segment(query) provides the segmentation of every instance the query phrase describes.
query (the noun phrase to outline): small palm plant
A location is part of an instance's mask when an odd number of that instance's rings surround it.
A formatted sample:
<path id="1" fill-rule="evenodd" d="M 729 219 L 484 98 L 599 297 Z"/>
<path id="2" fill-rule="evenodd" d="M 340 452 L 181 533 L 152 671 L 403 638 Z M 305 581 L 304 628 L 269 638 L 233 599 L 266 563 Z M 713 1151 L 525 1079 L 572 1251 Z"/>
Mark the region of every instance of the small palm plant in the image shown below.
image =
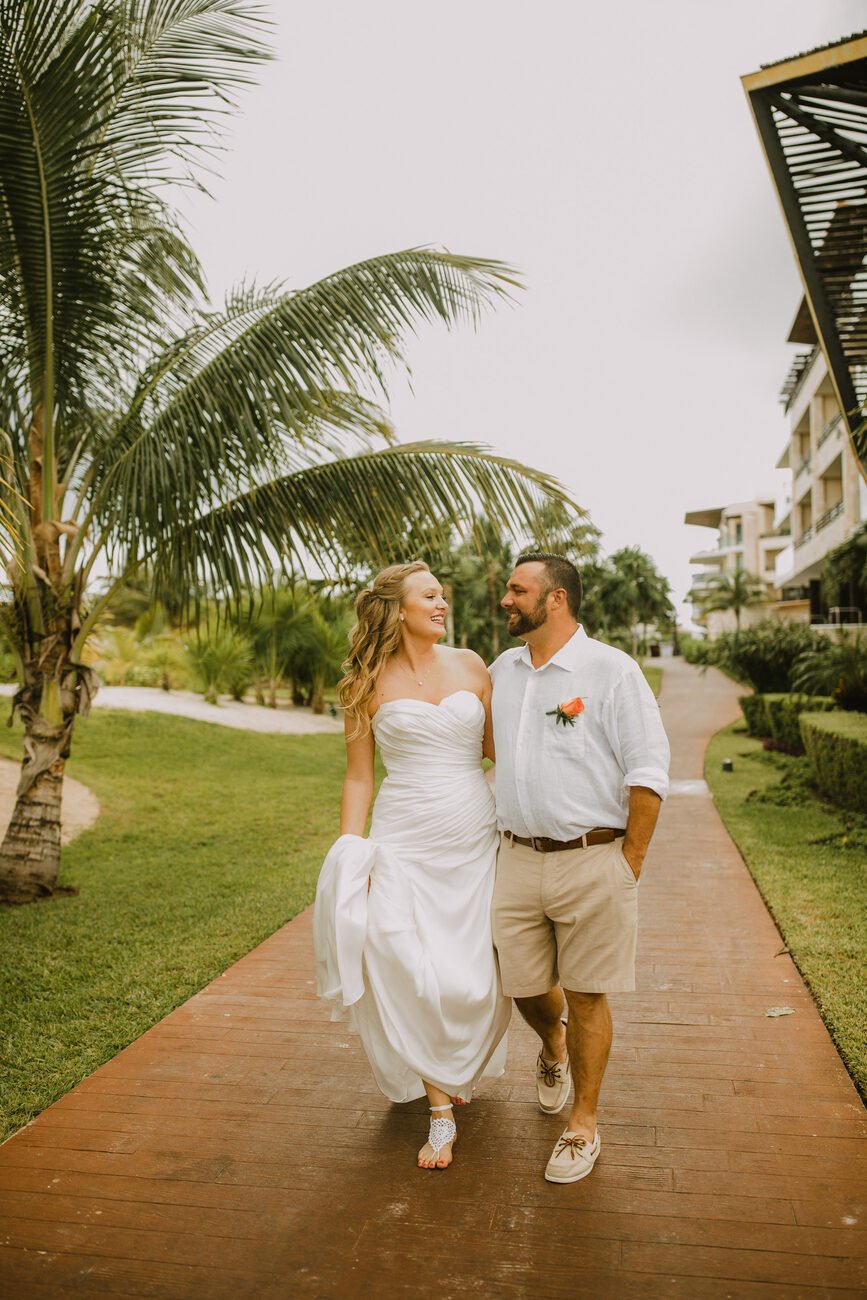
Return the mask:
<path id="1" fill-rule="evenodd" d="M 199 636 L 191 640 L 188 646 L 188 654 L 195 675 L 207 701 L 213 704 L 219 703 L 219 693 L 227 693 L 240 700 L 253 678 L 253 651 L 248 640 L 229 626 L 221 626 L 213 629 L 202 629 Z"/>
<path id="2" fill-rule="evenodd" d="M 297 292 L 278 285 L 240 287 L 217 309 L 207 301 L 199 263 L 165 195 L 180 181 L 198 185 L 196 169 L 241 85 L 267 54 L 259 6 L 235 0 L 0 0 L 0 441 L 7 450 L 8 486 L 0 478 L 0 513 L 13 520 L 20 553 L 12 560 L 3 634 L 18 663 L 17 711 L 25 727 L 24 756 L 13 815 L 0 851 L 0 898 L 22 902 L 52 891 L 59 865 L 61 788 L 76 716 L 86 712 L 98 683 L 83 657 L 88 637 L 115 594 L 149 572 L 157 600 L 209 587 L 224 599 L 255 587 L 274 562 L 331 569 L 342 562 L 336 539 L 351 528 L 375 562 L 399 545 L 414 550 L 413 521 L 430 517 L 466 526 L 481 509 L 502 523 L 530 530 L 542 500 L 563 494 L 551 478 L 466 444 L 397 444 L 374 398 L 386 394 L 390 367 L 402 360 L 402 343 L 423 321 L 474 322 L 517 283 L 508 266 L 488 260 L 417 248 L 370 259 Z M 90 595 L 94 573 L 107 568 L 115 577 L 98 599 Z"/>

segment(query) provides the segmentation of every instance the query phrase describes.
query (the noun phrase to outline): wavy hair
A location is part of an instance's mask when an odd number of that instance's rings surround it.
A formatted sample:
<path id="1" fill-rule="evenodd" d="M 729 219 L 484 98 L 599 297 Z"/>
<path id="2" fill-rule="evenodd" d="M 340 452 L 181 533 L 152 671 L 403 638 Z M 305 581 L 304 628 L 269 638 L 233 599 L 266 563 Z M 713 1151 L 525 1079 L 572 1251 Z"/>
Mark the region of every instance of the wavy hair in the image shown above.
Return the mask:
<path id="1" fill-rule="evenodd" d="M 396 652 L 401 643 L 400 610 L 407 578 L 415 572 L 429 572 L 429 566 L 422 560 L 388 566 L 377 574 L 371 585 L 360 592 L 355 603 L 356 622 L 350 634 L 349 657 L 343 666 L 345 674 L 338 685 L 338 698 L 352 724 L 347 731 L 347 739 L 354 740 L 366 735 L 370 729 L 369 705 L 374 696 L 378 679 L 389 657 Z"/>

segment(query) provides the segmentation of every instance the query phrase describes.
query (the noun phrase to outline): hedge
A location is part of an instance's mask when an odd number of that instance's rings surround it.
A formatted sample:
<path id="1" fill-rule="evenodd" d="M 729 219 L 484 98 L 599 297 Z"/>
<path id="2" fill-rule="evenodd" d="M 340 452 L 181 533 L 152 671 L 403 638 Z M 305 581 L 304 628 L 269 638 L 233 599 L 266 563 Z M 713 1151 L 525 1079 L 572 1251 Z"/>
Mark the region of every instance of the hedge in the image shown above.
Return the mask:
<path id="1" fill-rule="evenodd" d="M 800 718 L 801 735 L 815 783 L 825 796 L 840 807 L 867 814 L 867 714 L 839 711 L 831 713 L 803 713 Z"/>
<path id="2" fill-rule="evenodd" d="M 804 713 L 823 713 L 836 709 L 835 701 L 827 696 L 813 696 L 797 694 L 782 694 L 770 693 L 763 696 L 767 726 L 767 735 L 791 753 L 803 753 L 803 744 L 799 723 L 799 716 Z"/>
<path id="3" fill-rule="evenodd" d="M 836 708 L 834 701 L 828 696 L 813 696 L 789 693 L 768 693 L 757 695 L 740 697 L 739 702 L 746 721 L 748 734 L 762 738 L 771 738 L 791 752 L 798 753 L 804 752 L 799 723 L 799 715 L 805 712 L 826 712 Z"/>
<path id="4" fill-rule="evenodd" d="M 756 737 L 767 735 L 764 702 L 764 696 L 757 694 L 740 696 L 738 702 L 741 708 L 746 723 L 748 735 Z"/>

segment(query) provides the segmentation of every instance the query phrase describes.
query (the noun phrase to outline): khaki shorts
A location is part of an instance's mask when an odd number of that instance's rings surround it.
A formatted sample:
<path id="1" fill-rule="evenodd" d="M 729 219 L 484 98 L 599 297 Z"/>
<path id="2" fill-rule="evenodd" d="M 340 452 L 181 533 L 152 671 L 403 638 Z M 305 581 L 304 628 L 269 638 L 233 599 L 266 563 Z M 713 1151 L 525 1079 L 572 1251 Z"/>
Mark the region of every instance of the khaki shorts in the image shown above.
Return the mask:
<path id="1" fill-rule="evenodd" d="M 538 996 L 559 984 L 572 992 L 625 992 L 635 990 L 638 884 L 622 849 L 623 839 L 582 849 L 544 854 L 501 837 L 492 912 L 494 942 L 498 953 L 504 994 L 514 997 Z"/>

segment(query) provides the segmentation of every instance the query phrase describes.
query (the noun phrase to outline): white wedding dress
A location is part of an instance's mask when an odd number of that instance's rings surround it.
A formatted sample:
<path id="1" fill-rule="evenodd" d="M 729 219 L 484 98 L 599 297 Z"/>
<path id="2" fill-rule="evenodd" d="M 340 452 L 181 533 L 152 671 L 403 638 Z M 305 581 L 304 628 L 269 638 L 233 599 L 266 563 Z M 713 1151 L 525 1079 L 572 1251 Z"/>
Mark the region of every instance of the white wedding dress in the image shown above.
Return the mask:
<path id="1" fill-rule="evenodd" d="M 460 689 L 436 705 L 413 699 L 397 699 L 379 706 L 372 723 L 387 772 L 374 806 L 370 838 L 342 835 L 329 852 L 319 878 L 314 917 L 318 993 L 333 1004 L 335 1020 L 348 1008 L 351 1022 L 360 1035 L 379 1088 L 391 1101 L 402 1102 L 425 1095 L 421 1079 L 468 1101 L 480 1076 L 503 1073 L 511 1002 L 502 995 L 492 941 L 490 914 L 497 845 L 493 795 L 480 763 L 485 710 L 476 694 Z"/>

